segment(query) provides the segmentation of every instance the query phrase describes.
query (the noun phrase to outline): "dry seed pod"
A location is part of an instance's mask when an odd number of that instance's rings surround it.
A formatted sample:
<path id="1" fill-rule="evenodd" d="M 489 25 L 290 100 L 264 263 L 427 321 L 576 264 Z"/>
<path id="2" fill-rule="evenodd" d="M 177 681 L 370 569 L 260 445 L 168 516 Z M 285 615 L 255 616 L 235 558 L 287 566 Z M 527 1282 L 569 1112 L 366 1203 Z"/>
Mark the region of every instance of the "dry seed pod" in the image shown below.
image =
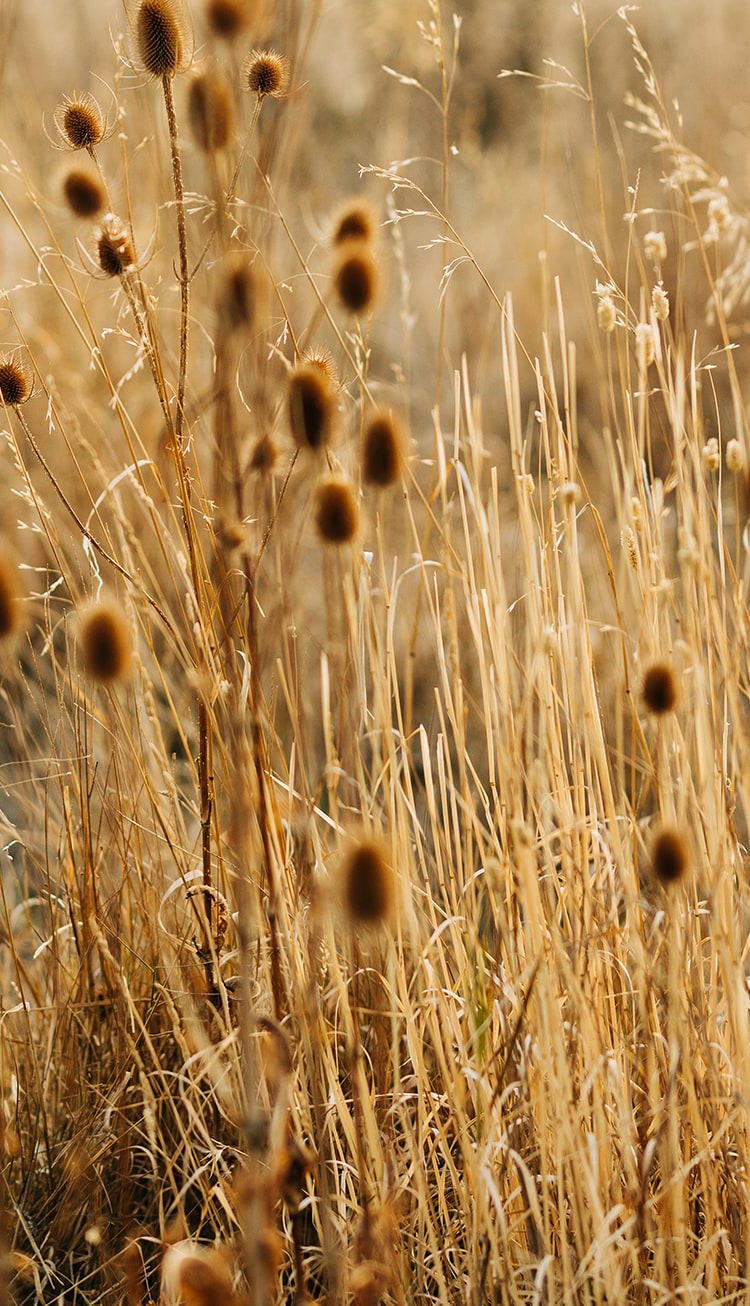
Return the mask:
<path id="1" fill-rule="evenodd" d="M 675 706 L 677 698 L 677 687 L 673 670 L 668 663 L 658 662 L 650 665 L 645 672 L 641 691 L 644 704 L 651 713 L 658 716 L 663 715 L 672 710 Z"/>
<path id="2" fill-rule="evenodd" d="M 65 96 L 62 103 L 55 111 L 53 118 L 59 137 L 59 148 L 74 150 L 87 149 L 90 153 L 110 134 L 107 122 L 96 99 L 88 93 L 75 93 L 70 96 Z"/>
<path id="3" fill-rule="evenodd" d="M 115 214 L 108 214 L 104 218 L 95 236 L 95 244 L 96 260 L 101 271 L 107 277 L 121 276 L 135 261 L 135 253 L 130 235 L 123 222 Z"/>
<path id="4" fill-rule="evenodd" d="M 334 270 L 333 278 L 335 291 L 342 306 L 352 313 L 359 314 L 370 309 L 376 297 L 378 284 L 377 268 L 371 248 L 366 241 L 347 241 L 339 247 L 339 255 Z"/>
<path id="5" fill-rule="evenodd" d="M 355 199 L 346 203 L 340 210 L 335 220 L 332 237 L 333 244 L 338 247 L 350 240 L 361 240 L 369 243 L 374 239 L 377 227 L 374 211 L 368 202 L 364 200 Z"/>
<path id="6" fill-rule="evenodd" d="M 345 481 L 329 480 L 320 485 L 317 492 L 315 519 L 319 535 L 324 542 L 338 545 L 350 542 L 354 537 L 358 529 L 359 517 L 357 502 L 352 487 Z"/>
<path id="7" fill-rule="evenodd" d="M 232 141 L 234 125 L 233 103 L 229 86 L 224 76 L 213 70 L 197 74 L 191 81 L 188 93 L 188 116 L 194 140 L 198 148 L 207 154 L 227 149 Z"/>
<path id="8" fill-rule="evenodd" d="M 254 22 L 257 4 L 247 0 L 207 0 L 205 11 L 206 22 L 213 35 L 228 40 L 235 39 Z"/>
<path id="9" fill-rule="evenodd" d="M 298 446 L 316 451 L 330 442 L 334 417 L 334 399 L 332 387 L 324 371 L 314 363 L 300 363 L 290 374 L 288 392 L 289 417 L 292 434 Z"/>
<path id="10" fill-rule="evenodd" d="M 367 840 L 356 845 L 347 853 L 342 866 L 342 888 L 344 905 L 352 924 L 374 926 L 384 921 L 392 909 L 394 893 L 393 888 L 393 872 L 386 858 L 384 849 L 378 842 Z"/>
<path id="11" fill-rule="evenodd" d="M 653 844 L 651 854 L 652 871 L 656 879 L 667 885 L 677 882 L 685 875 L 688 864 L 688 853 L 685 841 L 678 831 L 664 828 L 656 837 Z"/>
<path id="12" fill-rule="evenodd" d="M 79 636 L 85 670 L 92 679 L 105 685 L 125 677 L 129 671 L 132 659 L 132 643 L 130 630 L 123 611 L 119 606 L 111 602 L 100 602 L 91 606 L 81 614 Z"/>
<path id="13" fill-rule="evenodd" d="M 63 179 L 62 188 L 64 197 L 69 209 L 76 217 L 87 219 L 97 217 L 106 207 L 106 195 L 102 183 L 93 171 L 82 168 L 71 168 Z"/>
<path id="14" fill-rule="evenodd" d="M 249 470 L 260 475 L 268 475 L 274 468 L 278 460 L 279 450 L 271 435 L 265 434 L 258 439 L 254 447 L 249 464 Z"/>
<path id="15" fill-rule="evenodd" d="M 261 99 L 268 97 L 277 98 L 285 94 L 288 84 L 288 61 L 284 56 L 271 49 L 253 49 L 247 57 L 243 65 L 242 75 L 244 88 Z"/>
<path id="16" fill-rule="evenodd" d="M 220 324 L 229 332 L 250 331 L 255 321 L 258 292 L 257 279 L 248 255 L 238 252 L 225 257 L 218 272 L 216 297 L 217 311 Z"/>
<path id="17" fill-rule="evenodd" d="M 191 56 L 186 39 L 185 24 L 181 9 L 175 0 L 141 0 L 137 8 L 134 31 L 138 66 L 151 77 L 161 79 L 173 77 L 187 65 Z"/>
<path id="18" fill-rule="evenodd" d="M 5 640 L 16 632 L 20 626 L 21 607 L 18 595 L 17 579 L 15 569 L 6 558 L 1 558 L 0 563 L 0 639 Z"/>
<path id="19" fill-rule="evenodd" d="M 365 484 L 383 488 L 387 487 L 398 481 L 402 471 L 404 442 L 400 426 L 389 414 L 379 414 L 370 419 L 363 432 L 361 457 L 362 479 Z"/>
<path id="20" fill-rule="evenodd" d="M 18 351 L 0 358 L 0 399 L 7 407 L 17 407 L 26 402 L 32 397 L 34 385 L 33 374 L 30 366 L 24 361 Z"/>
<path id="21" fill-rule="evenodd" d="M 302 362 L 318 368 L 324 375 L 331 387 L 337 387 L 339 379 L 337 369 L 331 352 L 323 348 L 315 348 L 304 352 L 301 358 Z"/>

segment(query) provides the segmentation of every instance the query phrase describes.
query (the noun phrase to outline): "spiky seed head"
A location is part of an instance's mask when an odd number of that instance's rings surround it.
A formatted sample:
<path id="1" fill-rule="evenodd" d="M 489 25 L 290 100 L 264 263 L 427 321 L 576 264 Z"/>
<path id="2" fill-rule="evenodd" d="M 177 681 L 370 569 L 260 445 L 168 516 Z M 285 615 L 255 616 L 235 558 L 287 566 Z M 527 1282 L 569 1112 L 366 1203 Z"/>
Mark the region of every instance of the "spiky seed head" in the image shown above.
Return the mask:
<path id="1" fill-rule="evenodd" d="M 338 372 L 331 352 L 324 348 L 314 348 L 303 352 L 302 361 L 319 369 L 324 375 L 331 387 L 336 387 L 338 383 Z"/>
<path id="2" fill-rule="evenodd" d="M 130 630 L 124 613 L 119 605 L 109 601 L 103 601 L 93 605 L 83 612 L 80 618 L 79 639 L 86 673 L 94 680 L 103 684 L 108 684 L 125 677 L 129 671 L 132 659 L 132 642 Z"/>
<path id="3" fill-rule="evenodd" d="M 288 393 L 289 415 L 292 434 L 298 446 L 312 450 L 319 450 L 329 443 L 333 429 L 334 411 L 333 389 L 324 371 L 313 363 L 301 363 L 290 373 Z"/>
<path id="4" fill-rule="evenodd" d="M 129 232 L 121 220 L 115 214 L 107 214 L 103 220 L 95 236 L 95 246 L 97 262 L 103 274 L 109 277 L 121 276 L 135 261 L 135 253 Z"/>
<path id="5" fill-rule="evenodd" d="M 72 213 L 78 218 L 89 219 L 97 216 L 105 209 L 106 197 L 102 183 L 93 171 L 75 167 L 69 170 L 63 179 L 62 188 L 65 200 Z"/>
<path id="6" fill-rule="evenodd" d="M 18 593 L 17 573 L 15 568 L 7 558 L 1 558 L 0 563 L 0 639 L 5 640 L 16 632 L 20 623 L 21 606 Z"/>
<path id="7" fill-rule="evenodd" d="M 243 83 L 246 89 L 261 99 L 268 97 L 275 98 L 283 96 L 287 90 L 289 77 L 287 59 L 276 51 L 271 49 L 253 49 L 246 58 L 243 67 Z"/>
<path id="8" fill-rule="evenodd" d="M 658 716 L 666 714 L 674 708 L 677 700 L 677 686 L 674 674 L 670 664 L 663 662 L 656 662 L 647 667 L 643 677 L 642 690 L 642 699 L 647 709 L 653 714 Z"/>
<path id="9" fill-rule="evenodd" d="M 255 5 L 251 4 L 249 0 L 207 0 L 205 11 L 206 22 L 213 35 L 230 41 L 235 38 L 248 28 L 253 20 Z"/>
<path id="10" fill-rule="evenodd" d="M 184 26 L 180 15 L 171 0 L 141 0 L 137 12 L 135 32 L 138 60 L 142 68 L 149 76 L 160 79 L 173 77 L 179 70 L 183 62 L 185 46 L 184 37 Z"/>
<path id="11" fill-rule="evenodd" d="M 0 398 L 7 407 L 16 407 L 28 401 L 32 394 L 34 385 L 32 369 L 21 357 L 17 352 L 0 358 Z"/>
<path id="12" fill-rule="evenodd" d="M 361 461 L 362 477 L 365 484 L 385 488 L 395 483 L 399 478 L 402 470 L 404 441 L 400 426 L 389 414 L 379 414 L 370 419 L 363 432 Z"/>
<path id="13" fill-rule="evenodd" d="M 251 330 L 255 321 L 259 287 L 255 271 L 248 255 L 240 251 L 224 257 L 217 279 L 216 302 L 219 321 L 223 328 L 231 333 Z"/>
<path id="14" fill-rule="evenodd" d="M 319 535 L 324 542 L 337 545 L 345 544 L 352 540 L 358 530 L 359 516 L 358 505 L 352 488 L 347 482 L 339 480 L 330 480 L 321 484 L 317 490 L 315 518 Z"/>
<path id="15" fill-rule="evenodd" d="M 339 211 L 335 219 L 332 237 L 333 246 L 339 246 L 350 240 L 359 240 L 370 242 L 374 239 L 377 227 L 375 212 L 366 200 L 355 199 L 346 203 Z"/>
<path id="16" fill-rule="evenodd" d="M 56 110 L 53 117 L 62 148 L 73 150 L 87 149 L 91 152 L 103 141 L 107 133 L 107 123 L 98 103 L 94 97 L 87 93 L 76 93 L 71 96 L 66 96 Z"/>
<path id="17" fill-rule="evenodd" d="M 232 141 L 234 125 L 233 103 L 229 86 L 224 76 L 216 71 L 208 71 L 196 75 L 191 81 L 188 94 L 188 116 L 194 140 L 198 148 L 207 154 L 227 149 Z"/>
<path id="18" fill-rule="evenodd" d="M 678 831 L 671 829 L 662 829 L 654 840 L 651 852 L 652 871 L 656 879 L 667 885 L 677 882 L 685 875 L 688 865 L 688 851 L 684 838 Z"/>
<path id="19" fill-rule="evenodd" d="M 352 924 L 356 925 L 375 926 L 384 921 L 390 913 L 393 903 L 393 871 L 386 857 L 384 848 L 375 840 L 365 840 L 353 846 L 345 856 L 342 868 L 343 903 Z"/>
<path id="20" fill-rule="evenodd" d="M 342 306 L 352 313 L 359 314 L 370 309 L 376 296 L 378 283 L 377 266 L 370 246 L 364 241 L 348 241 L 339 247 L 339 256 L 334 269 L 334 285 L 337 296 Z"/>

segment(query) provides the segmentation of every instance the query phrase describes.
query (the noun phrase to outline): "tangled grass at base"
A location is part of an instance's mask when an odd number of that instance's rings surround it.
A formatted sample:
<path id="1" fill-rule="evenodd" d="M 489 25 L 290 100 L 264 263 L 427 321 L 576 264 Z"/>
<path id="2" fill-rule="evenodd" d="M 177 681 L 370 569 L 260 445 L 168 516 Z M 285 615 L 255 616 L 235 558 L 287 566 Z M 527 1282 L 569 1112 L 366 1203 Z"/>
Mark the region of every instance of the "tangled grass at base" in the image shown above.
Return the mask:
<path id="1" fill-rule="evenodd" d="M 749 1014 L 750 608 L 747 321 L 750 245 L 737 133 L 750 121 L 750 101 L 733 101 L 709 162 L 691 137 L 701 107 L 661 89 L 662 52 L 706 38 L 702 93 L 708 103 L 712 32 L 736 13 L 728 2 L 680 27 L 666 4 L 642 16 L 595 1 L 570 9 L 542 0 L 543 37 L 525 6 L 471 0 L 458 15 L 433 0 L 331 8 L 240 0 L 113 0 L 29 32 L 27 9 L 13 0 L 2 10 L 1 347 L 3 553 L 0 557 L 0 933 L 0 1302 L 261 1304 L 310 1302 L 455 1306 L 746 1301 L 750 1292 Z M 30 112 L 31 37 L 50 102 Z"/>

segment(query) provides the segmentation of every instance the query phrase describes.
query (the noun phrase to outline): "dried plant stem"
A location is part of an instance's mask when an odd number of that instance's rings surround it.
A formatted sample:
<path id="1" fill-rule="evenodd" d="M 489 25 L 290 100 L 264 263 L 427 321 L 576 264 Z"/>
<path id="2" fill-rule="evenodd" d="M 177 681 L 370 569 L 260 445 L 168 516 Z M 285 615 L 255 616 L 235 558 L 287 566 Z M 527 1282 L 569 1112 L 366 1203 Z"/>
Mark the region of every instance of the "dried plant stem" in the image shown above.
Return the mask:
<path id="1" fill-rule="evenodd" d="M 190 280 L 188 262 L 184 190 L 173 93 L 172 78 L 165 75 L 162 83 L 168 123 L 177 220 L 178 246 L 178 264 L 180 288 L 180 322 L 179 365 L 175 422 L 175 434 L 181 453 L 183 431 L 188 357 Z"/>

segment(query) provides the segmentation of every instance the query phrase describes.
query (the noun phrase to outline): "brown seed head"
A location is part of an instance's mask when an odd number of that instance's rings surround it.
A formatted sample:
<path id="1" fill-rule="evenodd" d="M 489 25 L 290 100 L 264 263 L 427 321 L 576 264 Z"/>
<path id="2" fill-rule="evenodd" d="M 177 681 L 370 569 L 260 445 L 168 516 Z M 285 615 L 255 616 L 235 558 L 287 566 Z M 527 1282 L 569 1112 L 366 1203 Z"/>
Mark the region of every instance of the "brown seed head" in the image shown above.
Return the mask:
<path id="1" fill-rule="evenodd" d="M 33 392 L 33 374 L 29 365 L 23 361 L 17 352 L 0 358 L 0 399 L 7 407 L 16 407 L 26 402 L 31 396 Z"/>
<path id="2" fill-rule="evenodd" d="M 662 715 L 672 710 L 675 706 L 677 698 L 677 687 L 674 674 L 670 664 L 659 662 L 650 665 L 645 671 L 642 687 L 642 699 L 647 709 L 655 715 Z"/>
<path id="3" fill-rule="evenodd" d="M 188 113 L 192 134 L 197 147 L 206 154 L 227 149 L 232 141 L 234 125 L 233 103 L 229 86 L 224 76 L 214 70 L 197 74 L 191 81 L 188 96 Z"/>
<path id="4" fill-rule="evenodd" d="M 0 562 L 0 639 L 5 639 L 14 634 L 18 628 L 20 621 L 21 606 L 19 601 L 16 569 L 4 557 Z"/>
<path id="5" fill-rule="evenodd" d="M 363 480 L 365 484 L 384 488 L 393 484 L 399 479 L 402 470 L 404 441 L 399 425 L 390 415 L 380 414 L 373 417 L 366 425 L 363 433 L 361 463 Z"/>
<path id="6" fill-rule="evenodd" d="M 337 296 L 342 306 L 352 313 L 358 314 L 370 309 L 377 293 L 377 267 L 370 246 L 364 241 L 347 241 L 339 247 L 339 256 L 334 271 L 334 285 Z"/>
<path id="7" fill-rule="evenodd" d="M 206 22 L 213 35 L 230 41 L 235 38 L 248 28 L 253 20 L 255 5 L 251 4 L 249 0 L 207 0 L 205 12 Z"/>
<path id="8" fill-rule="evenodd" d="M 320 485 L 317 492 L 315 520 L 320 537 L 324 542 L 332 544 L 343 544 L 351 541 L 357 531 L 359 520 L 358 505 L 352 488 L 347 482 L 332 480 Z"/>
<path id="9" fill-rule="evenodd" d="M 73 150 L 88 149 L 91 153 L 107 134 L 107 123 L 96 99 L 87 93 L 77 93 L 69 97 L 67 95 L 54 113 L 54 120 L 63 148 Z"/>
<path id="10" fill-rule="evenodd" d="M 384 849 L 375 841 L 364 841 L 352 848 L 344 860 L 342 871 L 344 905 L 353 924 L 373 926 L 382 922 L 389 914 L 393 901 L 393 872 L 385 856 Z"/>
<path id="11" fill-rule="evenodd" d="M 93 605 L 81 615 L 79 637 L 86 673 L 94 680 L 104 684 L 108 684 L 125 677 L 130 668 L 132 657 L 132 643 L 130 631 L 123 611 L 118 605 L 108 602 L 101 602 Z"/>
<path id="12" fill-rule="evenodd" d="M 334 401 L 332 387 L 325 373 L 319 366 L 309 362 L 299 364 L 292 372 L 289 379 L 288 399 L 290 424 L 294 439 L 300 447 L 318 451 L 330 442 L 334 417 Z"/>
<path id="13" fill-rule="evenodd" d="M 296 1211 L 306 1195 L 306 1177 L 311 1170 L 315 1159 L 308 1147 L 290 1134 L 275 1158 L 275 1176 L 277 1187 L 284 1202 L 292 1211 Z"/>
<path id="14" fill-rule="evenodd" d="M 664 829 L 656 837 L 653 843 L 651 857 L 653 874 L 662 884 L 671 884 L 681 879 L 685 874 L 688 864 L 688 854 L 686 844 L 681 834 L 676 830 Z"/>
<path id="15" fill-rule="evenodd" d="M 338 383 L 338 372 L 332 355 L 329 350 L 322 348 L 314 348 L 303 353 L 302 359 L 304 363 L 318 368 L 325 376 L 331 387 L 336 387 Z"/>
<path id="16" fill-rule="evenodd" d="M 135 253 L 129 232 L 120 219 L 114 214 L 107 214 L 103 220 L 95 237 L 95 246 L 97 262 L 104 275 L 110 277 L 121 276 L 135 261 Z"/>
<path id="17" fill-rule="evenodd" d="M 64 177 L 62 187 L 65 200 L 72 213 L 77 217 L 86 219 L 95 217 L 103 211 L 106 203 L 106 195 L 101 182 L 94 172 L 81 168 L 71 168 Z"/>
<path id="18" fill-rule="evenodd" d="M 243 83 L 246 89 L 261 99 L 268 97 L 277 98 L 285 94 L 288 84 L 288 62 L 284 56 L 273 50 L 253 49 L 247 57 L 243 66 Z"/>
<path id="19" fill-rule="evenodd" d="M 249 466 L 251 471 L 263 475 L 269 474 L 274 468 L 278 459 L 278 448 L 271 435 L 265 434 L 258 439 L 252 453 Z"/>
<path id="20" fill-rule="evenodd" d="M 258 290 L 257 279 L 248 254 L 237 252 L 224 257 L 217 279 L 217 313 L 221 326 L 229 332 L 250 331 L 255 321 Z"/>
<path id="21" fill-rule="evenodd" d="M 171 0 L 141 0 L 137 13 L 135 35 L 139 62 L 145 72 L 155 78 L 171 78 L 178 72 L 183 62 L 185 46 L 183 21 Z"/>
<path id="22" fill-rule="evenodd" d="M 339 246 L 351 240 L 361 240 L 370 243 L 374 238 L 377 227 L 376 217 L 372 208 L 369 203 L 363 200 L 355 199 L 344 205 L 337 215 L 334 226 L 332 238 L 334 246 Z"/>

